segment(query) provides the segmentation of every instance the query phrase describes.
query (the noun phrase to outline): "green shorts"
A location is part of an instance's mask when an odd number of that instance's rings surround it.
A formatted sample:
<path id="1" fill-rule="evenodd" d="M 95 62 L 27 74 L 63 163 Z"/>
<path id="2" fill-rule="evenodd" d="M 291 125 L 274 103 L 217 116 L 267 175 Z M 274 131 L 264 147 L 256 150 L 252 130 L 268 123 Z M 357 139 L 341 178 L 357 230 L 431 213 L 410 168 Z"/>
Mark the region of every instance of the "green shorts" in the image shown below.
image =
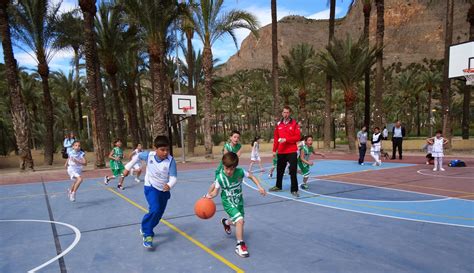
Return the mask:
<path id="1" fill-rule="evenodd" d="M 117 177 L 118 176 L 122 175 L 122 174 L 125 169 L 125 168 L 122 162 L 120 161 L 110 160 L 110 167 L 113 174 L 113 175 Z"/>
<path id="2" fill-rule="evenodd" d="M 242 219 L 243 221 L 244 217 L 244 205 L 243 198 L 238 198 L 238 200 L 233 200 L 238 202 L 237 203 L 237 204 L 228 200 L 228 197 L 221 197 L 223 206 L 225 211 L 229 216 L 229 217 L 233 223 L 235 223 L 240 220 Z"/>
<path id="3" fill-rule="evenodd" d="M 309 177 L 310 173 L 310 167 L 309 165 L 304 163 L 300 160 L 298 160 L 298 166 L 300 169 L 302 173 L 302 174 L 305 178 L 308 177 Z"/>

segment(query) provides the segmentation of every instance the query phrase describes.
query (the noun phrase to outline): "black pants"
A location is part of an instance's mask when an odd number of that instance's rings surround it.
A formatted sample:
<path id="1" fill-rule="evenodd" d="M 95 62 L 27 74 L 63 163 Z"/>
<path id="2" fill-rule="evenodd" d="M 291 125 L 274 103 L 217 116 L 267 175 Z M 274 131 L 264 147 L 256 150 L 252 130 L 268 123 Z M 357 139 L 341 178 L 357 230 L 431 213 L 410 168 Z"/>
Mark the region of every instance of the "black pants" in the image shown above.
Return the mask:
<path id="1" fill-rule="evenodd" d="M 364 163 L 364 160 L 367 148 L 366 143 L 361 143 L 359 149 L 359 160 L 358 162 L 359 164 Z"/>
<path id="2" fill-rule="evenodd" d="M 291 192 L 297 192 L 298 190 L 297 171 L 297 153 L 295 152 L 296 153 L 284 154 L 278 154 L 277 163 L 277 175 L 276 186 L 280 189 L 282 189 L 282 182 L 284 173 L 286 168 L 287 162 L 289 162 L 289 171 L 291 179 Z"/>
<path id="3" fill-rule="evenodd" d="M 398 152 L 400 160 L 402 157 L 402 146 L 403 138 L 399 137 L 395 137 L 393 138 L 392 139 L 392 157 L 393 159 L 396 158 L 396 150 L 398 147 Z"/>

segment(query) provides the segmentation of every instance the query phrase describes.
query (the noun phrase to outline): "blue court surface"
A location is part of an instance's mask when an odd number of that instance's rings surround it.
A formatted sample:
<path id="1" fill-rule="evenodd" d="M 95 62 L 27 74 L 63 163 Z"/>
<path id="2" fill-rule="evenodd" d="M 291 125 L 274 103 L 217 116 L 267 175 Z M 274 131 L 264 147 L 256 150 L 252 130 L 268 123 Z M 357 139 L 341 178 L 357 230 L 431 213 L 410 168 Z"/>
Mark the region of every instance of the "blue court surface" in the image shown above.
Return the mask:
<path id="1" fill-rule="evenodd" d="M 36 269 L 41 272 L 349 272 L 474 272 L 474 201 L 323 179 L 321 176 L 375 170 L 372 166 L 359 166 L 352 161 L 327 160 L 319 161 L 313 166 L 308 191 L 300 190 L 301 198 L 295 199 L 289 193 L 289 176 L 284 176 L 284 190 L 261 197 L 247 180 L 244 186 L 245 214 L 245 238 L 251 257 L 244 259 L 234 253 L 235 235 L 226 235 L 220 223 L 221 217 L 226 217 L 218 197 L 214 199 L 218 210 L 213 219 L 201 220 L 194 215 L 193 208 L 194 202 L 206 193 L 213 177 L 214 169 L 177 171 L 179 182 L 173 190 L 162 222 L 155 229 L 154 250 L 144 249 L 139 231 L 141 218 L 148 207 L 143 194 L 143 183 L 137 183 L 127 177 L 125 191 L 117 191 L 115 181 L 105 187 L 100 178 L 86 180 L 78 191 L 76 203 L 67 199 L 66 189 L 71 185 L 69 181 L 43 182 L 38 175 L 38 183 L 0 186 L 0 272 L 25 272 Z M 265 188 L 273 186 L 275 182 L 264 173 L 256 173 Z M 385 163 L 380 169 L 392 168 L 402 171 L 409 164 Z M 373 175 L 378 172 L 367 172 Z"/>

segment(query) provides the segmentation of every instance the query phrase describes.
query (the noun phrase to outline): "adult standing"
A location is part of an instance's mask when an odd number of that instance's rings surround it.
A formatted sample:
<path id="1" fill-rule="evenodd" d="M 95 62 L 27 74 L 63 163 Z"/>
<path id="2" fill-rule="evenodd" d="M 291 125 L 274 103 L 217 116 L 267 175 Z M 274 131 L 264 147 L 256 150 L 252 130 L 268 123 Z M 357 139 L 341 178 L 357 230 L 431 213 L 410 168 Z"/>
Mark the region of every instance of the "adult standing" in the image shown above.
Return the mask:
<path id="1" fill-rule="evenodd" d="M 63 157 L 66 158 L 67 158 L 67 156 L 72 149 L 72 146 L 76 139 L 75 140 L 75 136 L 73 132 L 70 132 L 69 135 L 66 135 L 63 142 Z"/>
<path id="2" fill-rule="evenodd" d="M 359 150 L 359 159 L 358 161 L 359 165 L 364 165 L 364 160 L 367 149 L 367 141 L 368 137 L 367 128 L 366 126 L 363 126 L 359 132 L 357 134 L 357 138 Z"/>
<path id="3" fill-rule="evenodd" d="M 290 117 L 291 113 L 291 108 L 288 106 L 284 106 L 282 113 L 282 119 L 278 122 L 274 132 L 273 157 L 276 157 L 276 153 L 278 152 L 277 163 L 277 176 L 276 185 L 268 190 L 273 191 L 280 191 L 282 188 L 282 182 L 284 173 L 287 163 L 289 163 L 289 171 L 291 179 L 291 194 L 296 197 L 299 197 L 298 191 L 297 170 L 297 149 L 298 151 L 297 143 L 301 137 L 300 127 L 296 121 Z"/>
<path id="4" fill-rule="evenodd" d="M 405 133 L 405 128 L 402 126 L 400 121 L 397 121 L 395 125 L 392 130 L 392 156 L 391 160 L 396 159 L 396 149 L 398 149 L 399 158 L 401 161 L 402 157 L 402 148 L 403 138 L 405 137 L 406 131 Z"/>

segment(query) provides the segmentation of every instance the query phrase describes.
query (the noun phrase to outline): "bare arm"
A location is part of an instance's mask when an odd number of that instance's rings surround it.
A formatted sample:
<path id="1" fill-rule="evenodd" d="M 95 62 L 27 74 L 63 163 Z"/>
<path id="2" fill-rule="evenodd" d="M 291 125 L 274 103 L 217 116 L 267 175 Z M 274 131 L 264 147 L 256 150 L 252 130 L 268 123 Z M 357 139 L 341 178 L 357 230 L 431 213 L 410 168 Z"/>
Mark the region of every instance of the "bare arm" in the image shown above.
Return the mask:
<path id="1" fill-rule="evenodd" d="M 108 157 L 110 158 L 108 159 L 117 160 L 117 158 L 113 157 L 114 152 L 113 150 L 113 148 L 110 152 Z"/>
<path id="2" fill-rule="evenodd" d="M 215 187 L 215 182 L 213 182 L 209 188 L 208 192 L 205 197 L 208 198 L 213 198 L 217 196 L 219 192 L 219 188 Z"/>
<path id="3" fill-rule="evenodd" d="M 324 158 L 326 158 L 325 154 L 324 153 L 320 153 L 316 152 L 313 150 L 313 155 L 318 155 Z"/>
<path id="4" fill-rule="evenodd" d="M 313 163 L 309 161 L 308 161 L 303 157 L 305 157 L 305 153 L 304 150 L 301 150 L 300 155 L 300 160 L 304 163 L 308 165 L 313 165 Z"/>
<path id="5" fill-rule="evenodd" d="M 251 179 L 257 187 L 259 191 L 259 193 L 263 196 L 267 195 L 266 194 L 265 188 L 261 187 L 260 183 L 256 177 L 251 174 L 248 175 L 249 179 Z"/>

